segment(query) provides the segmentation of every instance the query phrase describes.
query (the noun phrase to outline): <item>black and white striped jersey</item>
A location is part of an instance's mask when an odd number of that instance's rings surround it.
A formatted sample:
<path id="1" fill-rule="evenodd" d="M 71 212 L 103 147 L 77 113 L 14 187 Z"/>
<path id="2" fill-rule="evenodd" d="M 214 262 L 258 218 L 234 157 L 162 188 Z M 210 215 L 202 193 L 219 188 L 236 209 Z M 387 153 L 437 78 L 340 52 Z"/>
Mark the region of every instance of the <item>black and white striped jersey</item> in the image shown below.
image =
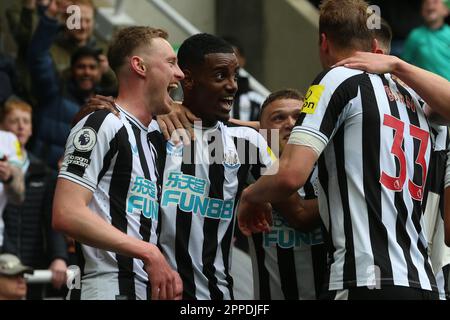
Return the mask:
<path id="1" fill-rule="evenodd" d="M 432 136 L 433 147 L 426 186 L 426 190 L 422 205 L 424 214 L 424 226 L 428 242 L 428 251 L 439 289 L 440 299 L 444 299 L 449 295 L 450 256 L 450 249 L 445 245 L 444 222 L 444 179 L 446 173 L 450 168 L 447 168 L 447 155 L 449 148 L 449 133 L 447 127 L 430 123 Z"/>
<path id="2" fill-rule="evenodd" d="M 388 286 L 404 286 L 436 291 L 436 282 L 427 252 L 427 241 L 423 228 L 421 207 L 431 155 L 430 129 L 417 98 L 388 75 L 376 75 L 341 67 L 322 72 L 310 88 L 301 114 L 291 136 L 299 138 L 306 134 L 326 146 L 319 160 L 319 203 L 320 213 L 327 232 L 326 238 L 330 245 L 328 290 L 339 290 L 359 286 L 379 287 Z"/>
<path id="3" fill-rule="evenodd" d="M 257 178 L 271 162 L 270 150 L 264 138 L 255 130 L 245 127 L 234 127 L 218 122 L 213 128 L 196 128 L 196 142 L 189 146 L 177 145 L 167 142 L 165 167 L 158 230 L 158 244 L 173 268 L 178 271 L 183 281 L 184 289 L 184 299 L 214 300 L 233 299 L 233 282 L 230 274 L 231 252 L 236 205 L 250 173 Z"/>
<path id="4" fill-rule="evenodd" d="M 270 232 L 253 234 L 249 239 L 250 256 L 252 260 L 253 272 L 254 295 L 256 300 L 313 300 L 318 298 L 322 290 L 323 280 L 326 270 L 326 250 L 323 239 L 322 231 L 320 227 L 308 233 L 301 232 L 289 226 L 285 219 L 277 212 L 273 210 L 273 224 Z M 300 196 L 306 200 L 317 199 L 312 181 L 317 178 L 317 171 L 315 170 L 312 177 L 299 192 Z"/>
<path id="5" fill-rule="evenodd" d="M 100 217 L 121 231 L 138 239 L 156 244 L 156 231 L 159 209 L 158 198 L 160 190 L 157 183 L 158 176 L 155 163 L 155 149 L 148 141 L 148 132 L 154 130 L 153 123 L 147 128 L 132 115 L 118 106 L 120 113 L 120 119 L 108 111 L 97 111 L 84 118 L 73 128 L 67 141 L 64 159 L 59 178 L 67 179 L 92 191 L 93 195 L 89 208 Z M 131 258 L 85 245 L 81 245 L 85 263 L 83 269 L 83 281 L 96 278 L 100 284 L 99 277 L 111 274 L 108 279 L 116 282 L 107 287 L 99 286 L 113 292 L 105 293 L 105 299 L 147 299 L 148 287 L 148 277 L 141 260 Z"/>

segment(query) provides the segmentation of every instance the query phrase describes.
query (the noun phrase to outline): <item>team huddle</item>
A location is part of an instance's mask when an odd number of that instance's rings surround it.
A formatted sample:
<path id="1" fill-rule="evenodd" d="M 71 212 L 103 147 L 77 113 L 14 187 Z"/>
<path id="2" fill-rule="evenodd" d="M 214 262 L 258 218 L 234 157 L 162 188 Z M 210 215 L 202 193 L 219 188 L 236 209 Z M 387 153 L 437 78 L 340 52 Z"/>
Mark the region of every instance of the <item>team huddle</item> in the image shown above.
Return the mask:
<path id="1" fill-rule="evenodd" d="M 229 120 L 237 89 L 238 61 L 231 45 L 221 38 L 208 34 L 197 34 L 186 39 L 175 55 L 164 30 L 147 27 L 128 27 L 117 33 L 107 56 L 119 82 L 119 90 L 113 106 L 89 113 L 74 126 L 68 139 L 56 190 L 53 211 L 53 227 L 78 240 L 82 272 L 81 299 L 174 299 L 235 300 L 231 261 L 235 225 L 249 238 L 256 299 L 445 299 L 448 274 L 445 247 L 444 203 L 447 170 L 448 130 L 444 125 L 450 117 L 450 90 L 448 81 L 389 55 L 390 38 L 385 36 L 386 24 L 378 31 L 367 27 L 367 4 L 363 0 L 327 1 L 320 7 L 319 40 L 320 59 L 324 70 L 312 83 L 305 97 L 290 88 L 270 94 L 261 107 L 259 129 L 277 130 L 278 136 L 266 139 L 255 129 Z M 184 105 L 176 105 L 169 95 L 181 82 Z M 192 140 L 187 138 L 182 126 L 194 133 Z M 178 139 L 165 140 L 166 131 Z"/>

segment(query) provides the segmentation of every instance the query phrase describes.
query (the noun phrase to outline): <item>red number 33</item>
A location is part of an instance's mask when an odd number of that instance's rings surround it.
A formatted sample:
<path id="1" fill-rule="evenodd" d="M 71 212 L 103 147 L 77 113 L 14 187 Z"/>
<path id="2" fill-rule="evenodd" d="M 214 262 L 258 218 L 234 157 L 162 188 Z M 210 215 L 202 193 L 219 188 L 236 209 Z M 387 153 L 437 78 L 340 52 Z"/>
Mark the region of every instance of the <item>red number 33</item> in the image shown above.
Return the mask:
<path id="1" fill-rule="evenodd" d="M 390 127 L 395 131 L 393 144 L 390 152 L 396 157 L 400 164 L 399 177 L 393 177 L 382 171 L 380 179 L 380 183 L 389 189 L 397 192 L 402 190 L 405 182 L 407 173 L 406 170 L 406 157 L 402 146 L 404 138 L 405 123 L 398 119 L 390 115 L 384 115 L 383 125 Z M 427 165 L 425 157 L 429 140 L 429 132 L 411 124 L 409 127 L 409 132 L 412 137 L 418 139 L 420 142 L 420 148 L 415 163 L 421 166 L 422 172 L 422 184 L 420 185 L 415 184 L 412 180 L 408 179 L 408 189 L 413 199 L 416 200 L 421 201 L 423 197 L 423 189 L 427 172 Z"/>

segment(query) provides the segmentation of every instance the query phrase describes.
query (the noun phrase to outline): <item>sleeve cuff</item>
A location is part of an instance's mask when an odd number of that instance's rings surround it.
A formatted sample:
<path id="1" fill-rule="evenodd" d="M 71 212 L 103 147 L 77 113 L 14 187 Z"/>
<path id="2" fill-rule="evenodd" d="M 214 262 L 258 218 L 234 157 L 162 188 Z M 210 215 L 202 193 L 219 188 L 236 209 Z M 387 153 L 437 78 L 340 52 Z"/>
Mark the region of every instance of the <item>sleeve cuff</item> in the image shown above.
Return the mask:
<path id="1" fill-rule="evenodd" d="M 291 133 L 291 135 L 289 139 L 288 144 L 290 144 L 309 147 L 313 149 L 316 153 L 318 157 L 319 157 L 325 148 L 327 144 L 320 138 L 316 135 L 305 131 L 296 131 Z"/>

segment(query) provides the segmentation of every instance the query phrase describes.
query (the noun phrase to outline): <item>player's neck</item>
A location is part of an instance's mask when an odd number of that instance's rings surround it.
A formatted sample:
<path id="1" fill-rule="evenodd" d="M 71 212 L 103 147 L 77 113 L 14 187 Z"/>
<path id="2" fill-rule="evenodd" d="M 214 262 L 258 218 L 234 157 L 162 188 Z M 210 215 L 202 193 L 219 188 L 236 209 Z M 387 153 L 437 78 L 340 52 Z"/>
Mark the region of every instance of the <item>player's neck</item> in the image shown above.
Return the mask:
<path id="1" fill-rule="evenodd" d="M 337 50 L 335 51 L 334 51 L 332 56 L 330 56 L 327 62 L 328 66 L 326 67 L 330 67 L 341 61 L 354 55 L 357 50 Z"/>
<path id="2" fill-rule="evenodd" d="M 149 111 L 149 108 L 143 100 L 141 96 L 121 95 L 119 91 L 119 96 L 117 97 L 116 102 L 119 106 L 139 120 L 144 126 L 148 126 L 152 120 L 152 115 Z"/>
<path id="3" fill-rule="evenodd" d="M 207 119 L 201 110 L 204 110 L 197 102 L 188 95 L 186 95 L 183 101 L 183 105 L 191 111 L 194 115 L 200 119 L 201 119 L 201 126 L 205 128 L 209 128 L 213 127 L 217 124 L 218 120 L 214 119 L 213 120 L 209 119 Z"/>

